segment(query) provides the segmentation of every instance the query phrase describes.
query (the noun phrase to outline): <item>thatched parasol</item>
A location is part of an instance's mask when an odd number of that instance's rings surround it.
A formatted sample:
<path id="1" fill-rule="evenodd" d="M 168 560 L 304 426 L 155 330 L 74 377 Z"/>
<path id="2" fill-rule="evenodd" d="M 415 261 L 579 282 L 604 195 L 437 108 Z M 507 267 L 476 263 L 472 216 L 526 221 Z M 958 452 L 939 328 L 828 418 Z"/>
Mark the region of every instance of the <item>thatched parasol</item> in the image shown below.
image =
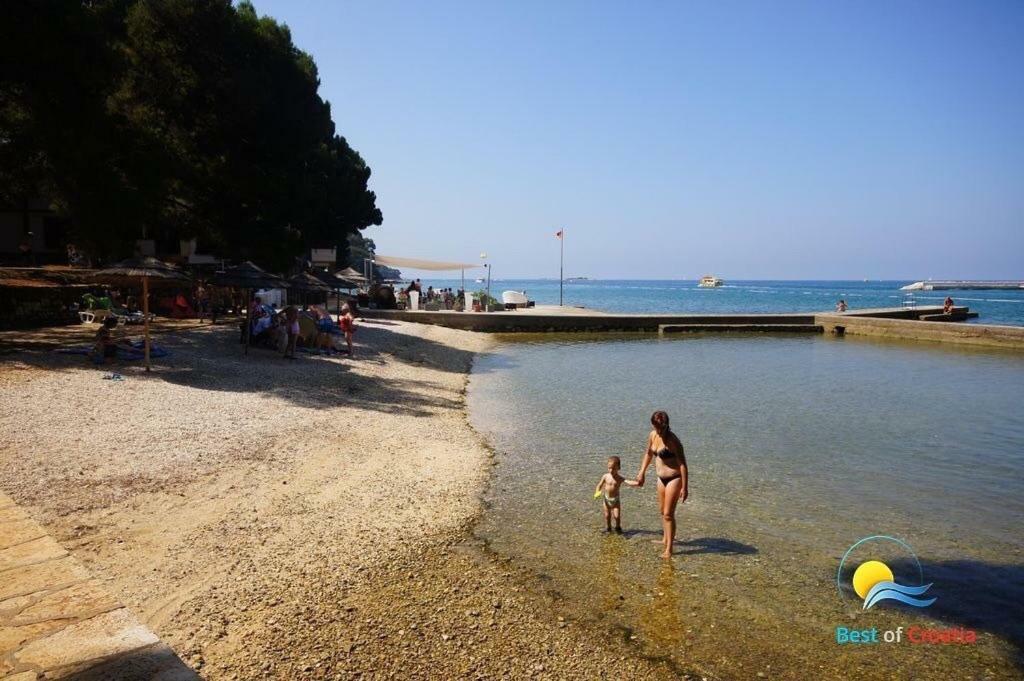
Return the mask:
<path id="1" fill-rule="evenodd" d="M 282 288 L 287 288 L 288 284 L 283 278 L 265 271 L 250 261 L 246 261 L 240 265 L 215 274 L 211 280 L 212 285 L 247 289 Z"/>
<path id="2" fill-rule="evenodd" d="M 335 273 L 335 276 L 346 281 L 354 283 L 358 285 L 363 285 L 369 283 L 366 277 L 352 267 L 348 267 Z"/>
<path id="3" fill-rule="evenodd" d="M 340 316 L 341 299 L 340 292 L 343 288 L 349 291 L 359 288 L 361 284 L 343 277 L 338 273 L 333 274 L 327 271 L 322 271 L 313 270 L 310 273 L 333 290 L 336 292 L 337 314 Z"/>
<path id="4" fill-rule="evenodd" d="M 246 320 L 244 337 L 245 345 L 245 354 L 248 354 L 249 336 L 251 329 L 251 305 L 253 293 L 256 289 L 275 288 L 288 288 L 288 282 L 282 278 L 267 272 L 250 261 L 246 261 L 240 265 L 215 274 L 211 281 L 212 285 L 247 289 Z"/>
<path id="5" fill-rule="evenodd" d="M 191 281 L 187 275 L 176 268 L 153 257 L 137 257 L 122 261 L 110 267 L 94 273 L 91 278 L 98 282 L 116 285 L 134 285 L 140 278 L 142 283 L 144 326 L 144 348 L 145 368 L 147 372 L 151 370 L 150 356 L 149 309 L 148 295 L 149 291 L 149 283 L 152 278 L 154 284 L 181 285 Z"/>
<path id="6" fill-rule="evenodd" d="M 288 288 L 306 292 L 329 292 L 333 290 L 331 286 L 321 281 L 319 278 L 308 272 L 303 272 L 290 277 L 287 281 Z"/>
<path id="7" fill-rule="evenodd" d="M 324 283 L 314 275 L 308 272 L 302 272 L 293 276 L 288 279 L 288 286 L 290 290 L 305 293 L 313 292 L 320 293 L 329 293 L 333 290 L 332 287 Z M 307 302 L 305 295 L 302 295 L 303 303 Z"/>

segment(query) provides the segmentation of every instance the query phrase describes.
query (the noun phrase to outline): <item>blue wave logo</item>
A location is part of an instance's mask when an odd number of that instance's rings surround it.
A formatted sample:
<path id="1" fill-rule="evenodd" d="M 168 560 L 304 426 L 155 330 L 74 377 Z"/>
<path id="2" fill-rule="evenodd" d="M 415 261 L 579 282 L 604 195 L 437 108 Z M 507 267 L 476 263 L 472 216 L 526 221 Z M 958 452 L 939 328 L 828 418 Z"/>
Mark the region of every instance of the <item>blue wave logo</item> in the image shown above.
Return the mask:
<path id="1" fill-rule="evenodd" d="M 932 587 L 932 583 L 924 584 L 923 571 L 920 562 L 910 546 L 901 540 L 883 535 L 875 535 L 860 540 L 848 549 L 841 560 L 837 574 L 837 586 L 842 598 L 844 596 L 842 575 L 845 564 L 851 553 L 860 546 L 869 542 L 888 542 L 895 543 L 912 558 L 917 568 L 919 586 L 913 586 L 897 583 L 892 569 L 885 563 L 880 560 L 872 559 L 861 562 L 854 572 L 849 584 L 853 590 L 863 601 L 862 609 L 867 610 L 886 600 L 896 601 L 910 606 L 923 608 L 932 605 L 937 599 L 933 597 L 920 598 Z"/>
<path id="2" fill-rule="evenodd" d="M 933 584 L 929 584 L 916 587 L 901 585 L 891 581 L 882 581 L 872 586 L 864 598 L 863 610 L 868 610 L 878 603 L 885 600 L 893 600 L 916 607 L 928 607 L 938 599 L 934 597 L 924 599 L 914 598 L 924 594 Z"/>

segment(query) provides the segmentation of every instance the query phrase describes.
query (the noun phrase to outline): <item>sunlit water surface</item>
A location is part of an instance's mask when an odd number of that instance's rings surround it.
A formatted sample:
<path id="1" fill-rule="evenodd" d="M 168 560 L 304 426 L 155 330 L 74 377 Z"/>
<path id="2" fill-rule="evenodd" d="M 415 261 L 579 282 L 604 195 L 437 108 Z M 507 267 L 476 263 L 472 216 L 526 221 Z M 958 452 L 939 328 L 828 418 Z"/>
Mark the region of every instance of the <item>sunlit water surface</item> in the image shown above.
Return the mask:
<path id="1" fill-rule="evenodd" d="M 1024 646 L 1024 532 L 1024 356 L 917 344 L 897 344 L 816 337 L 699 336 L 661 340 L 610 336 L 513 338 L 476 362 L 469 389 L 471 422 L 496 448 L 498 462 L 478 533 L 497 552 L 533 569 L 540 584 L 575 614 L 629 640 L 640 655 L 659 658 L 674 669 L 727 677 L 781 677 L 948 678 L 951 673 L 982 678 L 1019 677 Z M 621 455 L 627 477 L 635 475 L 649 427 L 648 416 L 655 408 L 667 409 L 686 448 L 691 474 L 691 499 L 679 511 L 678 555 L 669 563 L 657 559 L 660 530 L 652 472 L 644 489 L 622 491 L 625 536 L 603 536 L 600 503 L 591 497 L 609 454 Z M 836 572 L 841 555 L 858 539 L 879 533 L 907 540 L 919 557 L 937 603 L 925 610 L 885 605 L 863 613 L 854 595 L 837 591 Z M 836 645 L 836 626 L 883 629 L 912 626 L 974 628 L 982 637 L 977 645 Z M 882 558 L 909 582 L 913 567 L 905 553 L 876 543 L 851 559 Z"/>

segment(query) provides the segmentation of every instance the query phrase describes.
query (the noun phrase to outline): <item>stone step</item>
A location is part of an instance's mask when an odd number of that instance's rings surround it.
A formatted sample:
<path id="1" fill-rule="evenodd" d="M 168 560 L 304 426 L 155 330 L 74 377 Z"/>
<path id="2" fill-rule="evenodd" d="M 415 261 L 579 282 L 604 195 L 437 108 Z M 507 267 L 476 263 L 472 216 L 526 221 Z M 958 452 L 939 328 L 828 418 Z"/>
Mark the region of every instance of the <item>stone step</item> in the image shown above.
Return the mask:
<path id="1" fill-rule="evenodd" d="M 970 318 L 977 318 L 979 314 L 975 312 L 961 311 L 954 310 L 952 313 L 946 314 L 941 313 L 937 314 L 931 314 L 923 315 L 918 318 L 922 321 L 953 322 L 965 321 Z"/>
<path id="2" fill-rule="evenodd" d="M 200 678 L 164 643 L 96 580 L 79 561 L 71 555 L 7 496 L 0 491 L 0 681 L 73 678 L 77 680 L 124 679 L 131 681 L 196 681 Z"/>
<path id="3" fill-rule="evenodd" d="M 705 332 L 780 333 L 822 333 L 824 327 L 814 324 L 663 324 L 658 327 L 659 334 Z"/>

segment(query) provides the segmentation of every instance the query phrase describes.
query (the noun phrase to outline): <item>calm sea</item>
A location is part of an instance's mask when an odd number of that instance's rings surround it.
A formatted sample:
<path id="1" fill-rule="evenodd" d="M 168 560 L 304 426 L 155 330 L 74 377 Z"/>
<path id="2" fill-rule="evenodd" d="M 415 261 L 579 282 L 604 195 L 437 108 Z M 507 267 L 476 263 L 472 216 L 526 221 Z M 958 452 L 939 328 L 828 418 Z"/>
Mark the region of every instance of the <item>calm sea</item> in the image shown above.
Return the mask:
<path id="1" fill-rule="evenodd" d="M 495 448 L 498 460 L 478 534 L 499 554 L 527 566 L 565 611 L 629 642 L 638 654 L 660 659 L 677 671 L 729 678 L 1015 678 L 1024 671 L 1024 428 L 1024 358 L 1018 354 L 825 337 L 749 337 L 713 335 L 671 339 L 552 335 L 511 337 L 476 361 L 469 389 L 471 423 Z M 686 448 L 691 474 L 691 499 L 679 510 L 678 556 L 669 563 L 658 559 L 660 527 L 652 472 L 644 489 L 622 491 L 625 536 L 603 536 L 600 503 L 591 494 L 610 454 L 621 455 L 627 477 L 636 473 L 653 409 L 667 409 Z M 842 553 L 860 538 L 878 534 L 897 536 L 914 547 L 937 602 L 927 609 L 883 605 L 866 612 L 835 584 Z M 893 287 L 762 282 L 704 294 L 680 284 L 635 282 L 664 292 L 662 300 L 686 301 L 799 299 L 804 296 L 822 301 L 859 290 L 869 305 Z M 976 645 L 837 645 L 836 626 L 870 629 L 968 627 L 980 633 Z M 878 545 L 856 557 L 884 559 L 904 581 L 917 582 L 907 555 Z M 625 300 L 631 285 L 620 282 L 571 287 L 576 302 L 604 289 Z M 794 309 L 788 302 L 769 309 Z"/>
<path id="2" fill-rule="evenodd" d="M 603 311 L 630 313 L 664 313 L 804 312 L 833 310 L 838 299 L 845 299 L 851 308 L 899 307 L 908 295 L 899 289 L 911 281 L 731 281 L 716 289 L 699 289 L 694 280 L 588 280 L 565 283 L 564 303 Z M 941 305 L 948 293 L 958 305 L 965 305 L 980 313 L 978 323 L 1024 325 L 1024 290 L 978 290 L 918 292 L 911 296 L 921 305 Z M 555 280 L 509 280 L 491 281 L 492 295 L 499 299 L 502 290 L 523 290 L 540 304 L 559 304 L 559 282 Z M 462 281 L 447 279 L 423 279 L 424 285 L 459 288 Z M 477 290 L 486 285 L 467 278 L 467 288 Z"/>

